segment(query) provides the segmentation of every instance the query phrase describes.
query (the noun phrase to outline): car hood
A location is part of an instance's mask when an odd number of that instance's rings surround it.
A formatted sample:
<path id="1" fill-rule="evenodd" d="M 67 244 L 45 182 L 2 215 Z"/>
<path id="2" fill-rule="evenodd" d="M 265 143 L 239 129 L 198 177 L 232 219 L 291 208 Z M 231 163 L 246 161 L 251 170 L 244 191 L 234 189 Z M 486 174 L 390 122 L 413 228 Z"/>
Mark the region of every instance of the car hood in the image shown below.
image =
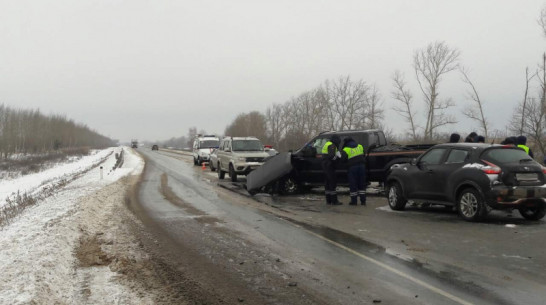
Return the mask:
<path id="1" fill-rule="evenodd" d="M 198 150 L 199 153 L 209 154 L 215 149 L 213 148 L 203 148 Z"/>
<path id="2" fill-rule="evenodd" d="M 237 152 L 233 152 L 234 157 L 261 157 L 265 158 L 269 156 L 270 155 L 263 151 L 255 152 L 257 151 L 235 151 Z"/>

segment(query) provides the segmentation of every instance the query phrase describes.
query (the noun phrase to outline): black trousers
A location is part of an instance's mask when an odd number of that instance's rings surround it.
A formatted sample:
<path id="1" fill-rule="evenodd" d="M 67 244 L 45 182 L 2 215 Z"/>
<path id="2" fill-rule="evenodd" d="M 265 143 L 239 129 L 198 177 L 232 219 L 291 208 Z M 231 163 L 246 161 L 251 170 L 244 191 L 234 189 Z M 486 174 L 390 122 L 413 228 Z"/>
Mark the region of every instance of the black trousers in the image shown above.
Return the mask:
<path id="1" fill-rule="evenodd" d="M 336 187 L 337 189 L 336 168 L 335 163 L 331 161 L 326 161 L 322 163 L 322 167 L 324 171 L 325 177 L 325 194 L 327 203 L 337 203 L 337 196 Z"/>

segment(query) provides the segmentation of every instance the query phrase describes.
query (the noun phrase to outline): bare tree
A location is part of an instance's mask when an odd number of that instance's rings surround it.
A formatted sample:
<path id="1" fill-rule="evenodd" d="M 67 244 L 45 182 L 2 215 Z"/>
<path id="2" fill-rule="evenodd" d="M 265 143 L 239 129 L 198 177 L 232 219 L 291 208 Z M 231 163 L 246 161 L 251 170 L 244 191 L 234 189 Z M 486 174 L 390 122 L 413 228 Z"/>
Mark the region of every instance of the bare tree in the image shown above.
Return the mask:
<path id="1" fill-rule="evenodd" d="M 412 95 L 410 91 L 406 87 L 406 82 L 403 74 L 399 71 L 395 71 L 392 77 L 394 89 L 391 93 L 392 97 L 403 104 L 403 106 L 396 106 L 392 109 L 397 112 L 406 119 L 409 124 L 411 129 L 410 134 L 414 142 L 418 140 L 417 132 L 417 126 L 414 119 L 414 112 L 412 111 L 413 105 Z"/>
<path id="2" fill-rule="evenodd" d="M 540 16 L 538 20 L 538 24 L 539 24 L 542 30 L 544 35 L 546 36 L 546 6 L 544 6 L 541 11 Z"/>
<path id="3" fill-rule="evenodd" d="M 468 98 L 474 102 L 474 106 L 469 105 L 463 110 L 463 114 L 469 118 L 478 122 L 483 133 L 486 139 L 488 136 L 488 122 L 484 114 L 483 103 L 474 84 L 472 82 L 468 76 L 468 72 L 463 66 L 459 70 L 463 77 L 463 82 L 469 85 L 471 89 L 468 93 Z"/>
<path id="4" fill-rule="evenodd" d="M 530 75 L 528 66 L 525 71 L 526 77 L 524 96 L 522 101 L 515 109 L 513 118 L 511 119 L 510 130 L 520 135 L 525 134 L 525 125 L 526 115 L 528 112 L 527 105 L 529 98 L 529 86 L 531 81 L 537 74 Z"/>
<path id="5" fill-rule="evenodd" d="M 325 85 L 328 91 L 330 100 L 330 105 L 329 109 L 333 130 L 344 130 L 356 128 L 360 114 L 365 110 L 366 103 L 369 87 L 363 80 L 356 82 L 351 81 L 350 76 L 345 77 L 341 77 L 329 87 L 327 82 Z"/>
<path id="6" fill-rule="evenodd" d="M 384 118 L 384 110 L 382 106 L 381 96 L 375 84 L 369 88 L 365 103 L 365 107 L 361 114 L 361 124 L 357 123 L 356 127 L 359 128 L 373 129 L 377 129 L 381 127 L 381 123 Z"/>
<path id="7" fill-rule="evenodd" d="M 439 127 L 449 124 L 456 123 L 455 117 L 444 114 L 444 110 L 455 105 L 451 99 L 439 100 L 439 84 L 445 74 L 457 69 L 460 52 L 457 49 L 449 47 L 445 42 L 435 42 L 430 44 L 425 49 L 417 50 L 414 54 L 413 65 L 418 83 L 424 97 L 427 106 L 426 113 L 426 123 L 424 133 L 424 137 L 428 140 L 432 139 L 434 131 Z"/>

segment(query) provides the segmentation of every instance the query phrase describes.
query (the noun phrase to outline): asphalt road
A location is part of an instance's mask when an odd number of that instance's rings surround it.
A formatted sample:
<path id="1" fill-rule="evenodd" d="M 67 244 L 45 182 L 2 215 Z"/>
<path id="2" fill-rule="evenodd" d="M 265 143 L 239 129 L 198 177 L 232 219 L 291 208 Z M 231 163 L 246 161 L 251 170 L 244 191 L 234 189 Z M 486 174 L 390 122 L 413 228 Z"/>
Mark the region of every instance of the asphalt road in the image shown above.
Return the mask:
<path id="1" fill-rule="evenodd" d="M 284 197 L 261 195 L 250 197 L 236 184 L 226 181 L 219 182 L 214 173 L 194 166 L 189 156 L 163 151 L 156 152 L 142 147 L 139 151 L 146 158 L 147 163 L 135 212 L 149 228 L 153 247 L 148 248 L 158 252 L 164 264 L 187 278 L 191 278 L 196 288 L 180 292 L 195 303 L 304 304 L 546 304 L 546 252 L 543 247 L 546 229 L 545 221 L 533 222 L 524 221 L 515 211 L 512 215 L 496 213 L 485 223 L 469 223 L 459 220 L 455 213 L 436 208 L 411 208 L 403 212 L 390 212 L 383 197 L 369 197 L 368 206 L 325 206 L 319 193 Z"/>

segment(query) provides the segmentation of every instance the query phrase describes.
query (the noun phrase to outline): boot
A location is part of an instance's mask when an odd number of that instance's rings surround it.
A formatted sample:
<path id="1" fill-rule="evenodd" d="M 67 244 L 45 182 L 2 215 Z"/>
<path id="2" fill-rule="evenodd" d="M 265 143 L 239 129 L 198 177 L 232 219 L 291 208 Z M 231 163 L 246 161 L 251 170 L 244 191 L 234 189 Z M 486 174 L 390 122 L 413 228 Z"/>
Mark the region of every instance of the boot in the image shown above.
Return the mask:
<path id="1" fill-rule="evenodd" d="M 350 205 L 357 205 L 357 197 L 355 196 L 351 196 L 351 200 Z"/>
<path id="2" fill-rule="evenodd" d="M 337 194 L 333 194 L 335 195 L 332 195 L 332 203 L 330 204 L 335 205 L 342 205 L 342 203 L 338 201 Z"/>
<path id="3" fill-rule="evenodd" d="M 326 203 L 327 205 L 331 205 L 332 203 L 331 195 L 329 194 L 327 194 L 325 195 L 326 199 Z"/>

